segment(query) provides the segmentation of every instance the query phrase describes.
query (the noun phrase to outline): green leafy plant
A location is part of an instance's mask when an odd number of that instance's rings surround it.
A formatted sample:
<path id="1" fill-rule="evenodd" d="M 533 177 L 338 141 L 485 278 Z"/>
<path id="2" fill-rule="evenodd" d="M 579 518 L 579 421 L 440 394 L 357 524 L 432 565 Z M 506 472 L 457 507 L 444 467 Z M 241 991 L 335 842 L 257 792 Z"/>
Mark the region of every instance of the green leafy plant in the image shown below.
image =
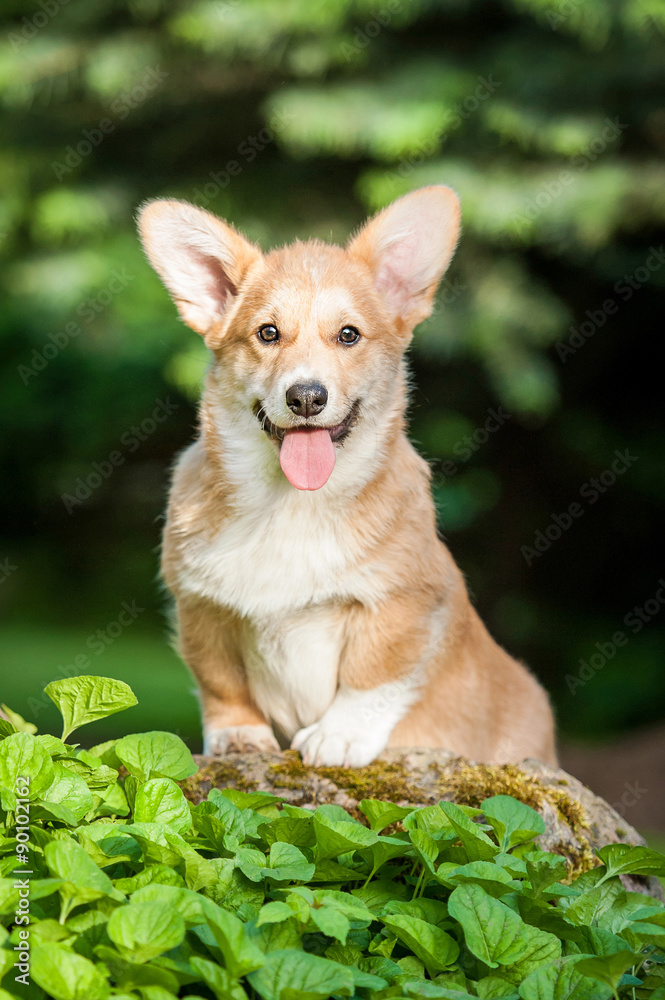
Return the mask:
<path id="1" fill-rule="evenodd" d="M 598 866 L 572 880 L 563 857 L 540 850 L 536 838 L 545 831 L 541 816 L 511 796 L 493 796 L 478 809 L 445 802 L 419 810 L 370 799 L 359 803 L 364 823 L 335 804 L 302 809 L 261 791 L 213 790 L 205 801 L 192 806 L 177 783 L 197 770 L 190 753 L 177 736 L 156 732 L 124 737 L 86 750 L 65 741 L 73 729 L 135 703 L 128 685 L 82 676 L 48 686 L 64 717 L 63 741 L 4 722 L 0 731 L 0 1000 L 22 997 L 62 1000 L 165 1000 L 174 996 L 200 1000 L 324 1000 L 328 998 L 441 998 L 445 1000 L 640 1000 L 665 998 L 665 907 L 654 898 L 625 890 L 620 875 L 665 876 L 665 856 L 646 848 L 612 845 L 598 851 Z M 21 886 L 29 883 L 29 908 Z"/>

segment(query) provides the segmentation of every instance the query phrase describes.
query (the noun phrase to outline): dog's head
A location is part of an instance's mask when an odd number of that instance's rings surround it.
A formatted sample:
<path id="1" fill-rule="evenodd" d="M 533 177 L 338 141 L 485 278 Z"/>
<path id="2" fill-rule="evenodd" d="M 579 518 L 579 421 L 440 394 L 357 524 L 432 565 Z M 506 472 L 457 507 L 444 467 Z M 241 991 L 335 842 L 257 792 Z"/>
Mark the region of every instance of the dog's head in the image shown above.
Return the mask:
<path id="1" fill-rule="evenodd" d="M 139 225 L 147 256 L 173 297 L 183 320 L 204 337 L 214 356 L 213 383 L 220 423 L 251 424 L 251 433 L 268 444 L 268 460 L 276 465 L 276 454 L 288 481 L 300 490 L 321 488 L 331 475 L 339 449 L 353 450 L 352 441 L 359 440 L 354 466 L 367 467 L 370 447 L 380 452 L 380 423 L 401 417 L 402 401 L 395 389 L 402 376 L 401 360 L 414 327 L 430 314 L 436 288 L 452 257 L 459 232 L 459 205 L 456 195 L 448 187 L 434 186 L 405 195 L 366 223 L 344 249 L 317 241 L 299 242 L 264 254 L 228 224 L 203 210 L 181 201 L 155 200 L 142 207 Z M 363 424 L 366 430 L 364 451 L 360 446 Z"/>

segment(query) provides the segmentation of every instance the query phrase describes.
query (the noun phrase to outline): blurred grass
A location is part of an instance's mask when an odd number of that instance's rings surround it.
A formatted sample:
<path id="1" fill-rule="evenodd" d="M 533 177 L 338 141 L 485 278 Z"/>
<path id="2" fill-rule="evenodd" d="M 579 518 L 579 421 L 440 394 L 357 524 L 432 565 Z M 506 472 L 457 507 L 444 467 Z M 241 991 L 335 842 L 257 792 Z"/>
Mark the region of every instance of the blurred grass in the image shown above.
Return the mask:
<path id="1" fill-rule="evenodd" d="M 61 736 L 61 721 L 57 709 L 42 692 L 48 682 L 66 676 L 77 655 L 87 652 L 91 667 L 75 671 L 117 678 L 130 684 L 138 699 L 138 705 L 109 719 L 90 724 L 73 737 L 85 746 L 138 731 L 163 730 L 174 732 L 187 742 L 194 752 L 200 751 L 201 743 L 198 703 L 194 693 L 194 682 L 162 633 L 132 625 L 133 630 L 122 634 L 98 655 L 86 650 L 86 640 L 99 626 L 91 624 L 89 628 L 51 628 L 22 626 L 5 628 L 0 636 L 0 660 L 4 665 L 0 700 L 38 726 L 39 732 Z"/>

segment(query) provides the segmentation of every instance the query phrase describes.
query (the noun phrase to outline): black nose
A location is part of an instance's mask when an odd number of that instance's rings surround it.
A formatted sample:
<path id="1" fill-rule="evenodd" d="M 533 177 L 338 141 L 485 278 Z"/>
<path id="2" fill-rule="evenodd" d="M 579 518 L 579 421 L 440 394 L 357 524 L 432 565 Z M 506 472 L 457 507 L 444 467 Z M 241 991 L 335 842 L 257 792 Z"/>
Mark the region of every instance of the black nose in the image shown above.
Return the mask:
<path id="1" fill-rule="evenodd" d="M 321 412 L 327 404 L 328 396 L 326 388 L 317 382 L 297 383 L 291 386 L 286 392 L 286 403 L 295 415 L 306 417 L 313 416 Z"/>

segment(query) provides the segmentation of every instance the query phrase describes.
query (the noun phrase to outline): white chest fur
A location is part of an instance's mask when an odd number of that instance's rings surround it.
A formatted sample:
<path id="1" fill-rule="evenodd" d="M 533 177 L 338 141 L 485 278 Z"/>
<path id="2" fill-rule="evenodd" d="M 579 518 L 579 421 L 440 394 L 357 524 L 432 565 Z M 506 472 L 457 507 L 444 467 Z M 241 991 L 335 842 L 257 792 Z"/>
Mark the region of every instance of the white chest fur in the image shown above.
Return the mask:
<path id="1" fill-rule="evenodd" d="M 244 632 L 245 644 L 245 664 L 249 686 L 255 703 L 289 741 L 298 730 L 318 720 L 332 703 L 337 689 L 339 662 L 342 644 L 342 624 L 340 612 L 329 606 L 302 610 L 291 615 L 258 622 L 246 622 Z"/>
<path id="2" fill-rule="evenodd" d="M 264 493 L 262 504 L 257 501 L 224 524 L 213 538 L 195 535 L 182 547 L 178 587 L 234 611 L 243 620 L 242 639 L 244 665 L 254 702 L 287 738 L 320 718 L 335 697 L 343 638 L 343 614 L 339 605 L 346 600 L 375 601 L 382 590 L 380 566 L 369 572 L 356 538 L 350 537 L 346 513 L 336 499 L 327 502 L 320 491 L 314 496 L 278 486 Z"/>
<path id="3" fill-rule="evenodd" d="M 292 489 L 286 496 L 266 491 L 265 504 L 256 504 L 226 521 L 212 538 L 199 535 L 190 538 L 183 550 L 178 581 L 183 590 L 206 597 L 221 606 L 231 608 L 244 618 L 261 619 L 292 612 L 312 604 L 317 605 L 339 596 L 351 567 L 351 551 L 342 526 L 336 523 L 335 513 L 326 505 L 314 503 L 310 494 L 295 493 Z"/>

